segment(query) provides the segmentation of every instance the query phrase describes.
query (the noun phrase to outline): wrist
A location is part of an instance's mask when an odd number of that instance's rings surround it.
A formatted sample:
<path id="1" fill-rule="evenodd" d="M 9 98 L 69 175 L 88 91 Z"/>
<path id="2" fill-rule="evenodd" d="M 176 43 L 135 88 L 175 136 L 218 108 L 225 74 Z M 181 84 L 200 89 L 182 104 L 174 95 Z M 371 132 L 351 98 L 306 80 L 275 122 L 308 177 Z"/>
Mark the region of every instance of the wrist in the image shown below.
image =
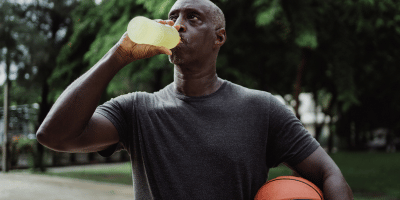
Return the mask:
<path id="1" fill-rule="evenodd" d="M 121 69 L 132 62 L 136 60 L 131 54 L 122 47 L 119 45 L 117 45 L 113 48 L 115 48 L 111 54 L 111 59 L 115 62 L 116 66 L 116 67 Z"/>

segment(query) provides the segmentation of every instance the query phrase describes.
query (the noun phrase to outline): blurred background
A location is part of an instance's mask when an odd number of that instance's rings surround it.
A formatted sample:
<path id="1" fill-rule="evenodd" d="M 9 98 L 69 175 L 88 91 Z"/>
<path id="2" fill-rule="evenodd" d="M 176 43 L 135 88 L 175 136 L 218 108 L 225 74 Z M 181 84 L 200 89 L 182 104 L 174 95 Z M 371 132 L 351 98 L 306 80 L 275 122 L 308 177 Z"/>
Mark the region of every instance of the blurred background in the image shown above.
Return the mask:
<path id="1" fill-rule="evenodd" d="M 211 0 L 224 11 L 226 20 L 227 40 L 220 50 L 217 62 L 217 73 L 219 77 L 249 88 L 270 92 L 288 106 L 337 163 L 355 194 L 356 199 L 400 199 L 399 171 L 400 163 L 400 79 L 400 1 L 395 0 L 238 0 Z M 102 158 L 97 153 L 75 154 L 55 152 L 39 144 L 35 138 L 35 133 L 53 104 L 68 85 L 93 66 L 118 41 L 125 31 L 130 20 L 136 16 L 145 16 L 152 19 L 167 19 L 169 11 L 176 0 L 0 0 L 0 75 L 1 105 L 0 112 L 2 171 L 11 173 L 24 170 L 43 175 L 49 174 L 132 185 L 128 154 L 124 151 L 115 154 L 109 158 Z M 136 91 L 156 92 L 173 81 L 173 64 L 169 63 L 167 55 L 159 55 L 152 58 L 134 62 L 120 71 L 110 83 L 98 104 L 120 95 Z M 120 163 L 124 170 L 102 171 L 98 173 L 115 177 L 107 179 L 87 170 L 80 173 L 77 167 L 73 172 L 51 172 L 47 169 L 66 166 L 78 166 L 98 163 Z M 270 172 L 270 178 L 291 173 L 283 165 Z"/>

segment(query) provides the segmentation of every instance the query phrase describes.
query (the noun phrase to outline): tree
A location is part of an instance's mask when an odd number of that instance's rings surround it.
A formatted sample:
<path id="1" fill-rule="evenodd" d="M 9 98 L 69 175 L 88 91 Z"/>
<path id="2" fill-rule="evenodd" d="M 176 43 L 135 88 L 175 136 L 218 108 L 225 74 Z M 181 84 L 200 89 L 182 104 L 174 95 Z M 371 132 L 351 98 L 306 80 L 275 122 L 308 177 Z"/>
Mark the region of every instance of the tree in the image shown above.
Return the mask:
<path id="1" fill-rule="evenodd" d="M 10 3 L 6 1 L 0 1 L 0 19 L 2 22 L 0 26 L 0 37 L 2 38 L 0 42 L 0 61 L 5 61 L 5 67 L 6 79 L 4 85 L 4 138 L 3 145 L 2 168 L 5 172 L 9 171 L 10 165 L 9 150 L 10 152 L 10 142 L 8 138 L 9 122 L 9 102 L 10 80 L 10 68 L 12 63 L 18 64 L 22 60 L 23 54 L 19 46 L 18 41 L 18 32 L 21 24 L 19 19 L 14 14 L 16 8 Z"/>
<path id="2" fill-rule="evenodd" d="M 127 25 L 132 18 L 136 16 L 145 16 L 150 18 L 154 18 L 147 9 L 153 8 L 150 2 L 145 1 L 115 0 L 109 0 L 96 7 L 93 2 L 82 2 L 78 8 L 74 11 L 74 21 L 76 22 L 80 19 L 79 23 L 75 23 L 72 35 L 69 39 L 70 46 L 64 46 L 57 61 L 57 67 L 49 82 L 57 84 L 57 91 L 51 94 L 55 101 L 66 87 L 69 84 L 87 70 L 97 63 L 120 38 L 127 29 Z M 172 80 L 172 73 L 166 74 L 169 71 L 167 67 L 169 62 L 166 55 L 160 55 L 150 59 L 137 61 L 122 69 L 110 83 L 105 94 L 103 96 L 100 103 L 104 102 L 112 97 L 138 90 L 156 91 L 160 89 Z M 163 4 L 166 11 L 168 3 L 172 7 L 173 1 L 166 1 Z M 59 79 L 66 80 L 60 82 Z M 160 10 L 160 13 L 166 12 Z"/>
<path id="3" fill-rule="evenodd" d="M 396 123 L 399 119 L 394 113 L 399 111 L 396 101 L 400 97 L 390 89 L 400 86 L 394 75 L 399 72 L 396 66 L 399 51 L 396 47 L 399 43 L 400 28 L 395 24 L 400 18 L 397 13 L 400 8 L 398 1 L 386 1 L 327 1 L 319 7 L 314 7 L 315 12 L 321 12 L 316 21 L 319 47 L 313 52 L 306 73 L 305 90 L 316 94 L 324 90 L 331 98 L 331 106 L 323 112 L 339 116 L 335 126 L 337 134 L 348 141 L 348 146 L 354 149 L 361 149 L 369 131 L 378 127 L 387 127 L 394 130 L 399 130 Z"/>
<path id="4" fill-rule="evenodd" d="M 292 48 L 293 44 L 287 42 L 285 33 L 270 34 L 266 36 L 266 32 L 281 30 L 282 26 L 277 23 L 270 27 L 256 27 L 255 19 L 258 8 L 250 3 L 235 1 L 228 3 L 224 1 L 214 1 L 225 13 L 227 23 L 228 41 L 222 48 L 217 63 L 217 73 L 227 79 L 252 88 L 265 90 L 281 94 L 292 93 L 293 79 L 296 75 L 295 69 L 299 59 L 298 48 Z M 65 46 L 58 59 L 57 72 L 53 74 L 52 79 L 54 83 L 61 78 L 66 81 L 58 88 L 62 88 L 54 95 L 55 99 L 60 95 L 63 89 L 83 72 L 95 64 L 119 39 L 126 30 L 127 25 L 132 18 L 140 15 L 155 19 L 166 19 L 168 12 L 175 2 L 171 0 L 158 1 L 152 0 L 145 1 L 141 0 L 134 2 L 128 0 L 120 1 L 111 0 L 104 2 L 99 6 L 87 12 L 77 12 L 75 21 L 80 18 L 80 23 L 76 25 L 70 39 L 71 47 Z M 124 68 L 110 83 L 107 92 L 108 98 L 129 92 L 140 90 L 155 91 L 160 89 L 172 81 L 172 66 L 169 62 L 166 55 L 160 55 L 150 59 L 137 61 Z M 285 65 L 281 69 L 261 67 L 266 64 L 273 65 Z M 266 60 L 265 53 L 256 49 L 264 49 L 272 55 L 270 60 Z M 276 58 L 283 54 L 289 59 Z M 241 24 L 246 24 L 246 29 L 241 28 Z M 272 48 L 263 48 L 267 45 Z M 89 43 L 91 47 L 84 46 Z M 237 19 L 238 15 L 243 17 Z M 89 38 L 88 40 L 82 38 Z"/>
<path id="5" fill-rule="evenodd" d="M 300 91 L 313 93 L 317 103 L 325 114 L 331 118 L 331 142 L 335 134 L 347 140 L 349 145 L 359 146 L 370 130 L 380 126 L 386 126 L 399 131 L 400 127 L 395 122 L 399 120 L 396 114 L 400 107 L 395 103 L 400 97 L 389 89 L 382 90 L 382 87 L 391 88 L 400 86 L 395 76 L 398 72 L 396 65 L 399 52 L 397 48 L 400 29 L 397 25 L 400 17 L 396 12 L 400 9 L 399 2 L 393 0 L 327 1 L 307 0 L 303 1 L 285 0 L 257 0 L 250 2 L 235 0 L 215 0 L 214 2 L 223 10 L 226 18 L 227 41 L 221 48 L 217 62 L 217 72 L 220 77 L 250 88 L 262 90 L 281 95 L 292 94 L 295 100 Z M 57 59 L 57 69 L 49 82 L 60 85 L 51 96 L 54 101 L 69 83 L 95 64 L 119 39 L 126 30 L 126 26 L 131 18 L 140 15 L 155 19 L 165 19 L 174 1 L 170 0 L 139 0 L 134 2 L 127 0 L 109 0 L 96 7 L 90 3 L 84 4 L 75 13 L 74 28 L 68 43 L 72 45 L 65 46 Z M 144 90 L 151 92 L 158 90 L 171 82 L 173 71 L 166 55 L 160 55 L 153 58 L 137 61 L 124 68 L 110 83 L 100 103 L 116 96 L 130 92 Z M 388 103 L 384 103 L 388 99 L 394 99 Z M 323 125 L 317 123 L 317 128 Z M 318 128 L 317 135 L 321 134 Z"/>
<path id="6" fill-rule="evenodd" d="M 24 31 L 18 32 L 24 36 L 20 38 L 20 42 L 25 46 L 29 55 L 29 59 L 19 69 L 17 79 L 21 85 L 27 88 L 32 87 L 40 88 L 39 109 L 37 129 L 44 119 L 50 109 L 53 102 L 49 95 L 52 88 L 48 81 L 56 65 L 56 60 L 61 48 L 67 41 L 68 37 L 71 32 L 71 18 L 70 13 L 78 4 L 78 0 L 72 1 L 38 0 L 31 3 L 19 4 L 14 4 L 20 10 L 17 14 L 27 26 L 29 31 Z M 43 146 L 37 142 L 39 155 L 35 162 L 37 166 L 41 171 L 45 170 L 42 164 L 43 152 Z"/>
<path id="7" fill-rule="evenodd" d="M 338 135 L 348 140 L 348 145 L 356 149 L 361 149 L 368 134 L 372 129 L 383 126 L 393 130 L 398 133 L 400 129 L 396 122 L 400 119 L 395 113 L 399 112 L 397 102 L 399 95 L 393 93 L 392 88 L 397 88 L 400 84 L 394 75 L 398 73 L 398 69 L 395 64 L 399 55 L 399 51 L 396 47 L 399 43 L 400 26 L 397 26 L 400 17 L 397 13 L 400 8 L 399 2 L 390 0 L 385 1 L 363 0 L 357 2 L 351 1 L 316 1 L 312 0 L 300 1 L 287 0 L 277 1 L 261 1 L 254 1 L 253 5 L 259 7 L 256 19 L 258 25 L 272 27 L 274 23 L 279 20 L 279 24 L 284 24 L 286 33 L 285 37 L 295 51 L 298 57 L 293 60 L 299 61 L 299 55 L 305 64 L 298 65 L 297 78 L 291 80 L 297 80 L 296 86 L 295 99 L 300 90 L 313 93 L 316 98 L 323 92 L 330 99 L 326 105 L 322 105 L 323 101 L 316 99 L 318 104 L 324 107 L 323 112 L 331 118 L 338 117 L 336 124 L 331 130 L 336 130 Z M 288 65 L 279 65 L 294 72 L 296 71 Z M 289 52 L 281 52 L 280 58 L 284 57 Z M 258 70 L 262 76 L 266 75 L 262 70 Z M 333 131 L 329 140 L 332 142 L 334 133 Z M 300 81 L 303 75 L 306 80 Z M 316 134 L 320 135 L 320 127 Z M 283 87 L 288 88 L 286 83 Z M 388 102 L 388 98 L 393 100 Z"/>

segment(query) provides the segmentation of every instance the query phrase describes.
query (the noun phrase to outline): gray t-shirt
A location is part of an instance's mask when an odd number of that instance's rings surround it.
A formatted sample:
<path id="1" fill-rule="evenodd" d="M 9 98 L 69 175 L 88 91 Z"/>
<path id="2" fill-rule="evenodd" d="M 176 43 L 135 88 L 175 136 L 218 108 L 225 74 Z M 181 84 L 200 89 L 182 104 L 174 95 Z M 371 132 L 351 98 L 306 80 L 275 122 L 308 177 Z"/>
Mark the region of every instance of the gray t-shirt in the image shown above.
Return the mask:
<path id="1" fill-rule="evenodd" d="M 99 153 L 106 157 L 122 149 L 128 150 L 131 158 L 133 173 L 133 183 L 135 199 L 164 199 L 185 200 L 190 199 L 197 200 L 211 199 L 248 200 L 253 199 L 260 188 L 267 181 L 269 169 L 285 162 L 291 165 L 296 165 L 307 157 L 319 147 L 319 143 L 310 135 L 301 123 L 289 109 L 268 92 L 249 89 L 226 80 L 215 93 L 200 97 L 189 97 L 179 93 L 173 82 L 160 91 L 152 93 L 142 92 L 135 92 L 119 96 L 99 106 L 95 112 L 101 114 L 110 120 L 118 130 L 120 142 Z"/>

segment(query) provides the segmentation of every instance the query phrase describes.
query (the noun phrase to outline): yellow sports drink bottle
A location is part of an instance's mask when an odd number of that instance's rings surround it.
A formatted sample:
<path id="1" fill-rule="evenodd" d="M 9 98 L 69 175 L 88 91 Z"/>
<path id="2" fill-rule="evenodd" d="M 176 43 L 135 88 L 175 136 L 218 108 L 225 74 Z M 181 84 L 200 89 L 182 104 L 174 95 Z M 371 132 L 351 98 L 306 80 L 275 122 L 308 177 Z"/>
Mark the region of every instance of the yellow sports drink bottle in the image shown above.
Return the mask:
<path id="1" fill-rule="evenodd" d="M 137 16 L 131 20 L 129 24 L 127 29 L 129 38 L 134 42 L 140 44 L 147 44 L 157 46 L 162 46 L 171 49 L 178 45 L 180 40 L 179 34 L 175 27 L 158 23 L 152 20 L 142 16 Z"/>

